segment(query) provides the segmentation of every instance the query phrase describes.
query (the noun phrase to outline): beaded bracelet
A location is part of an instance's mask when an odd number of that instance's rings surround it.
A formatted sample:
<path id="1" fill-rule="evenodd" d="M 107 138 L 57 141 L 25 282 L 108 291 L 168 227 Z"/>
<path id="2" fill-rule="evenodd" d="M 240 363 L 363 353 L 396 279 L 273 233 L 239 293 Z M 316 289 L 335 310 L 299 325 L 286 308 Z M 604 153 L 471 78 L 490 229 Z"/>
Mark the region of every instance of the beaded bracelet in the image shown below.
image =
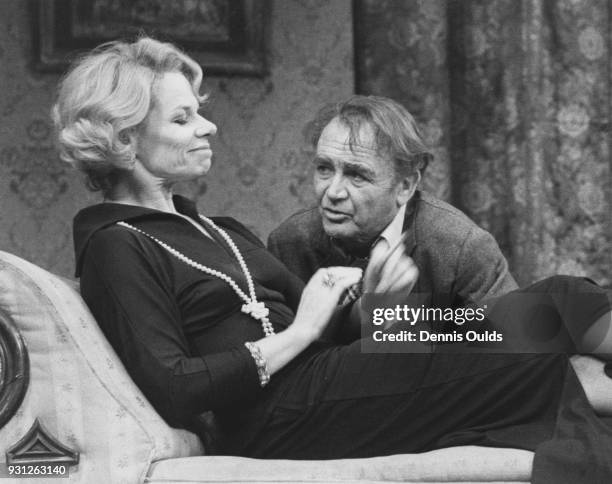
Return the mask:
<path id="1" fill-rule="evenodd" d="M 270 374 L 268 370 L 267 363 L 266 359 L 264 358 L 258 345 L 254 343 L 250 342 L 244 342 L 245 346 L 249 351 L 255 362 L 257 369 L 259 380 L 261 387 L 263 387 L 269 383 L 270 379 Z"/>

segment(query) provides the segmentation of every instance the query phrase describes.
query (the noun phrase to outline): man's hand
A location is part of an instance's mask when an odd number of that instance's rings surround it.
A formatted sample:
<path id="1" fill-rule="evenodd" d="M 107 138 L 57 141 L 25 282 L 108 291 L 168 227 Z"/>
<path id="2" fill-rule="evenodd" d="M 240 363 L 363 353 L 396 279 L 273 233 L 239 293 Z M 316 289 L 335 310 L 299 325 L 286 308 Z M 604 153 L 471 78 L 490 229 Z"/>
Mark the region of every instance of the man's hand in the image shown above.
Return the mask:
<path id="1" fill-rule="evenodd" d="M 369 263 L 364 274 L 363 285 L 363 293 L 370 293 L 383 294 L 390 293 L 398 293 L 405 296 L 409 294 L 417 281 L 419 273 L 418 269 L 412 258 L 404 253 L 404 246 L 403 241 L 388 250 L 383 246 L 378 243 L 372 251 Z"/>

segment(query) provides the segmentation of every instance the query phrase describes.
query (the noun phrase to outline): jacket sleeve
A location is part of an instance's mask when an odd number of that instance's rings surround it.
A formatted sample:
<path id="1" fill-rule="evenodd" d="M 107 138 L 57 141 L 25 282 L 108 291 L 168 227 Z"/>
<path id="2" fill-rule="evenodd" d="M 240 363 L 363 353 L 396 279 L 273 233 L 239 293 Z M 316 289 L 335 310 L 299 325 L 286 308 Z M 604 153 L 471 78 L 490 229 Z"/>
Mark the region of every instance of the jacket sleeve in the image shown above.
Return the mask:
<path id="1" fill-rule="evenodd" d="M 509 271 L 508 264 L 497 243 L 492 235 L 479 227 L 474 226 L 468 233 L 460 250 L 455 276 L 455 287 L 453 292 L 457 293 L 462 300 L 462 304 L 482 301 L 482 300 L 503 295 L 517 288 L 517 284 Z"/>
<path id="2" fill-rule="evenodd" d="M 267 243 L 267 248 L 275 258 L 282 262 L 286 268 L 304 283 L 307 283 L 316 271 L 318 266 L 309 238 L 305 234 L 301 232 L 304 228 L 297 230 L 286 222 L 270 233 Z"/>
<path id="3" fill-rule="evenodd" d="M 193 354 L 182 329 L 181 316 L 172 285 L 171 268 L 149 242 L 126 229 L 112 227 L 102 230 L 93 236 L 86 251 L 81 279 L 82 294 L 98 323 L 136 383 L 157 410 L 171 425 L 184 426 L 196 415 L 208 410 L 215 410 L 256 397 L 261 390 L 254 361 L 245 347 L 235 347 L 223 352 L 201 356 Z"/>
<path id="4" fill-rule="evenodd" d="M 281 241 L 282 237 L 281 230 L 281 226 L 270 233 L 267 242 L 267 248 L 277 259 L 281 261 L 286 265 L 286 261 L 284 260 Z"/>

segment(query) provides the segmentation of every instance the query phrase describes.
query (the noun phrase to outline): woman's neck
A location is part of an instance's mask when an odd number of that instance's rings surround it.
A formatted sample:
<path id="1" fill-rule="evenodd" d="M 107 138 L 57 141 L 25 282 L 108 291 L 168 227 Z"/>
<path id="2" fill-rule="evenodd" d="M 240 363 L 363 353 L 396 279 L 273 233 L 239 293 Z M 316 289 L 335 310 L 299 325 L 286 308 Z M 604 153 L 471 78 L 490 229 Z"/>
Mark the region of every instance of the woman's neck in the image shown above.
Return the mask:
<path id="1" fill-rule="evenodd" d="M 177 212 L 172 199 L 172 192 L 170 189 L 160 190 L 140 190 L 126 189 L 119 184 L 106 194 L 104 198 L 104 202 L 120 203 L 141 206 L 161 211 L 175 213 Z"/>

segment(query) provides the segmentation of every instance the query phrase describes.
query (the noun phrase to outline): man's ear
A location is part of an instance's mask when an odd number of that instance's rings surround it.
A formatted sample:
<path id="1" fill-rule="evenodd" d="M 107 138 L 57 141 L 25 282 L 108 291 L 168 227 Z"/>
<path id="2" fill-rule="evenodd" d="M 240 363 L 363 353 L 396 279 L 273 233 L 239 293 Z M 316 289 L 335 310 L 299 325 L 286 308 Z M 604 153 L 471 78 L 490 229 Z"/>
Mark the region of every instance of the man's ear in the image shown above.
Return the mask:
<path id="1" fill-rule="evenodd" d="M 421 174 L 418 170 L 413 173 L 409 175 L 402 178 L 400 182 L 399 190 L 397 196 L 397 201 L 399 206 L 406 204 L 413 196 L 418 186 L 421 179 Z"/>

